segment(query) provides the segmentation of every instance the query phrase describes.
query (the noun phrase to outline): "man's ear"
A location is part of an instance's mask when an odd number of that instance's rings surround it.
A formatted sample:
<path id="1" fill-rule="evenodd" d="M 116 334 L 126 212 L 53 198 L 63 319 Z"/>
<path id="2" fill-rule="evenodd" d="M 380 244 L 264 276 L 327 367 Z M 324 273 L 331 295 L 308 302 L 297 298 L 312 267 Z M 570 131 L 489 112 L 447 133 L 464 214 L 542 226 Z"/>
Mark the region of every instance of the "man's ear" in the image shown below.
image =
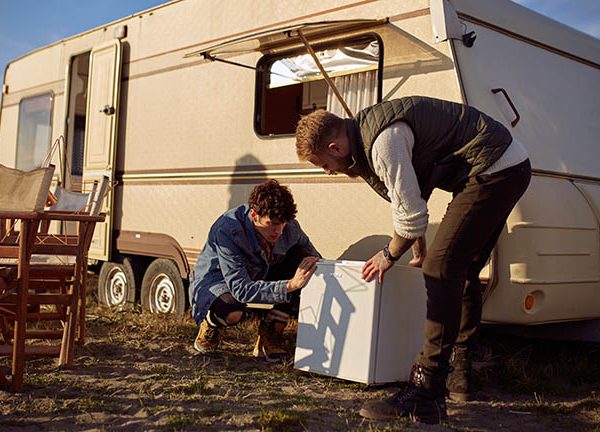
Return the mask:
<path id="1" fill-rule="evenodd" d="M 252 220 L 255 221 L 255 220 L 257 216 L 257 214 L 255 210 L 251 208 L 249 212 L 250 215 Z"/>
<path id="2" fill-rule="evenodd" d="M 327 147 L 331 154 L 337 155 L 341 152 L 341 148 L 339 144 L 335 141 L 333 141 L 329 143 Z"/>

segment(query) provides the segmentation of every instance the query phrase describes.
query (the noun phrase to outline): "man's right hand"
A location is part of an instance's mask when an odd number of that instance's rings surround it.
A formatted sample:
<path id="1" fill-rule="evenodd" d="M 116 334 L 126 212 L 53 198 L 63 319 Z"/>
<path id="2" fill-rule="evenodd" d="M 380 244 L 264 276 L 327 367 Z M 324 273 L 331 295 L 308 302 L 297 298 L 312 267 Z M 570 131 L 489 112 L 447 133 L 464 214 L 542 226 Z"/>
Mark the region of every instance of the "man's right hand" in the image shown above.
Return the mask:
<path id="1" fill-rule="evenodd" d="M 311 257 L 305 257 L 300 264 L 297 269 L 294 277 L 287 282 L 287 294 L 297 290 L 303 288 L 316 269 L 319 257 L 309 256 Z"/>

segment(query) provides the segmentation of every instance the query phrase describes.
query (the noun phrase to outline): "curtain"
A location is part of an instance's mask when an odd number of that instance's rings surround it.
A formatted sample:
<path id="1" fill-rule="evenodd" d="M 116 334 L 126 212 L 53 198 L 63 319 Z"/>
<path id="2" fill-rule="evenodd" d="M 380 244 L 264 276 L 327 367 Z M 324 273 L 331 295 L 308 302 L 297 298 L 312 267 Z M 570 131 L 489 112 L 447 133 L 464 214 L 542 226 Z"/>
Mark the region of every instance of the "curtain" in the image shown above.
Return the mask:
<path id="1" fill-rule="evenodd" d="M 339 92 L 354 115 L 361 110 L 376 103 L 377 101 L 377 70 L 369 71 L 345 75 L 333 78 L 333 81 Z M 331 88 L 329 86 L 327 98 L 327 110 L 343 118 L 349 117 Z"/>

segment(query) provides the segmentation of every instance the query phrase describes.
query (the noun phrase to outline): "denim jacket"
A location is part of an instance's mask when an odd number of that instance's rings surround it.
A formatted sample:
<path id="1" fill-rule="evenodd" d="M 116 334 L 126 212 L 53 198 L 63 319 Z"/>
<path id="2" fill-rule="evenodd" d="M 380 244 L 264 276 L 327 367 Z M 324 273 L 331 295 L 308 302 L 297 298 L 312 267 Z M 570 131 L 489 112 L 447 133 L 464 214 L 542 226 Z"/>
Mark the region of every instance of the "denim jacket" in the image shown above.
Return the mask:
<path id="1" fill-rule="evenodd" d="M 242 205 L 228 211 L 218 218 L 209 231 L 207 241 L 197 260 L 190 282 L 189 293 L 192 315 L 199 324 L 203 320 L 214 300 L 224 293 L 230 293 L 240 303 L 258 303 L 275 304 L 289 301 L 289 296 L 286 292 L 287 280 L 264 281 L 270 266 L 281 262 L 290 248 L 296 245 L 302 246 L 315 256 L 320 256 L 296 220 L 287 223 L 280 238 L 276 242 L 273 249 L 271 264 L 259 244 L 253 222 L 249 214 L 249 205 Z"/>

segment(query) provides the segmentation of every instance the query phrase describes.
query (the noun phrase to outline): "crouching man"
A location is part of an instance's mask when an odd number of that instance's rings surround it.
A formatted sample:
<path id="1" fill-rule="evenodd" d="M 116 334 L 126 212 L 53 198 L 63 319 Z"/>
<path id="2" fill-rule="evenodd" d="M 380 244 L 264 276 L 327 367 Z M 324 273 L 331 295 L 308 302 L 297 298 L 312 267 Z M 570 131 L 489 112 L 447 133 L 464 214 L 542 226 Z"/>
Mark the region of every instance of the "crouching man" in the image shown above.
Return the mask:
<path id="1" fill-rule="evenodd" d="M 209 231 L 207 242 L 199 256 L 190 285 L 190 300 L 193 316 L 200 327 L 194 345 L 196 351 L 203 352 L 217 348 L 220 340 L 220 329 L 238 324 L 245 318 L 247 303 L 274 304 L 273 308 L 264 314 L 259 325 L 257 341 L 254 350 L 254 355 L 270 361 L 280 361 L 288 355 L 282 343 L 281 336 L 291 316 L 297 314 L 299 305 L 299 293 L 315 270 L 319 254 L 295 219 L 297 210 L 291 191 L 274 180 L 268 180 L 252 189 L 247 205 L 241 205 L 228 211 L 218 218 Z"/>

